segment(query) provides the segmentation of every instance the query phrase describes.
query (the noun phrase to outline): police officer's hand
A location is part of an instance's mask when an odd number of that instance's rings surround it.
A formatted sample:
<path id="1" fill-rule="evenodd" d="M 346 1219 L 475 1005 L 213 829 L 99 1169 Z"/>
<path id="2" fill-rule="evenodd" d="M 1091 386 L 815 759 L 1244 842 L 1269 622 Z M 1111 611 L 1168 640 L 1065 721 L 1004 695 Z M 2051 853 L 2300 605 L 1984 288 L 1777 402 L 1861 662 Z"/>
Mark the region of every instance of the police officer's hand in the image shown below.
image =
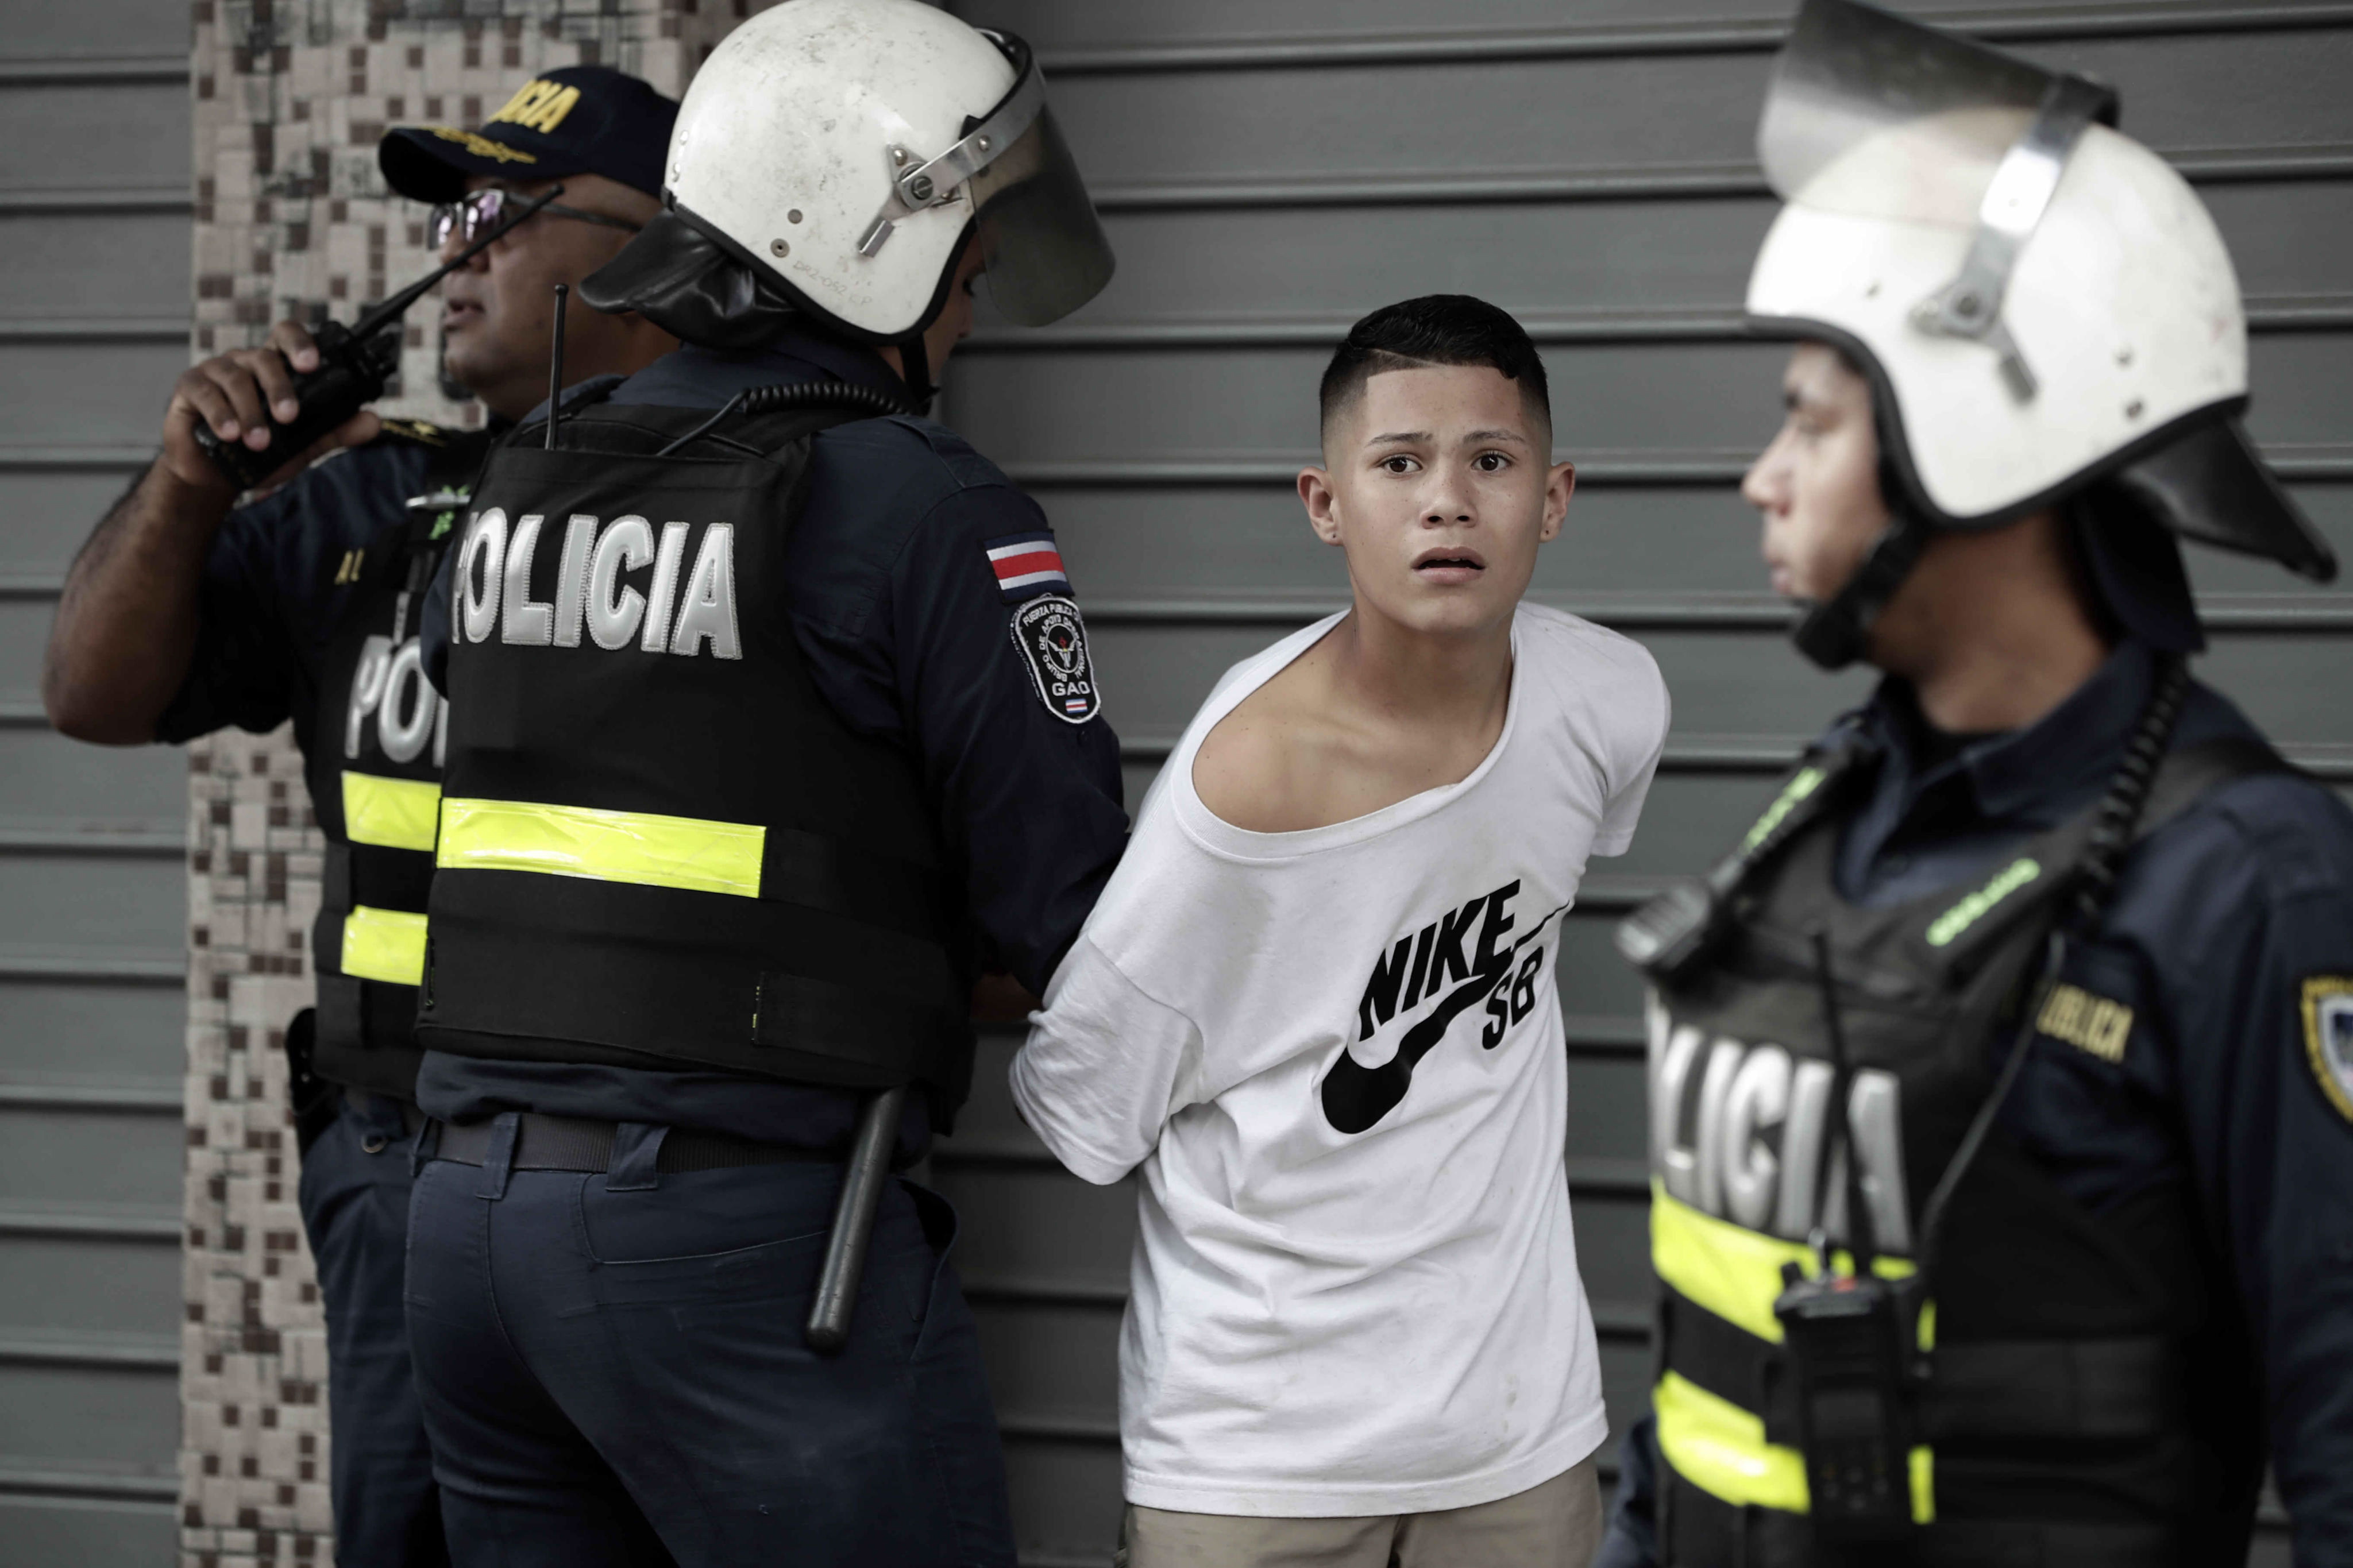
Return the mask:
<path id="1" fill-rule="evenodd" d="M 1030 1013 L 1043 1004 L 1008 973 L 992 973 L 981 975 L 972 989 L 970 1016 L 975 1024 L 1009 1024 L 1025 1022 Z"/>
<path id="2" fill-rule="evenodd" d="M 224 442 L 240 440 L 255 451 L 269 446 L 271 416 L 282 422 L 294 418 L 301 409 L 293 391 L 293 373 L 316 370 L 319 355 L 308 331 L 293 321 L 278 322 L 264 347 L 232 351 L 197 363 L 180 376 L 166 411 L 161 464 L 176 480 L 195 490 L 232 497 L 237 488 L 195 445 L 194 433 L 200 419 Z M 328 451 L 373 439 L 381 426 L 375 413 L 364 410 L 275 470 L 256 489 L 269 490 Z"/>

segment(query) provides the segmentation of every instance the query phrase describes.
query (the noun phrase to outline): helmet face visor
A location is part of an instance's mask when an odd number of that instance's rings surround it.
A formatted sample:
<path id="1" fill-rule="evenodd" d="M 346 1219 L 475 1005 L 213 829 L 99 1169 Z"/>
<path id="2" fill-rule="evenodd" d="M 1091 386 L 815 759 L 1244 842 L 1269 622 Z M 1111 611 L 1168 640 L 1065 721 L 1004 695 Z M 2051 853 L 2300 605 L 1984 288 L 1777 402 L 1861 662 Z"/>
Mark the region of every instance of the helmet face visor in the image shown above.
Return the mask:
<path id="1" fill-rule="evenodd" d="M 1050 108 L 1042 107 L 1014 143 L 971 175 L 968 191 L 977 220 L 992 300 L 1007 320 L 1022 326 L 1044 325 L 1062 318 L 1094 297 L 1111 278 L 1115 261 L 1082 180 Z"/>
<path id="2" fill-rule="evenodd" d="M 1788 202 L 1858 216 L 1966 227 L 1977 222 L 1989 186 L 2007 153 L 2031 124 L 2055 77 L 2020 60 L 1850 0 L 1808 0 L 1777 63 L 1758 131 L 1758 155 L 1773 189 Z"/>

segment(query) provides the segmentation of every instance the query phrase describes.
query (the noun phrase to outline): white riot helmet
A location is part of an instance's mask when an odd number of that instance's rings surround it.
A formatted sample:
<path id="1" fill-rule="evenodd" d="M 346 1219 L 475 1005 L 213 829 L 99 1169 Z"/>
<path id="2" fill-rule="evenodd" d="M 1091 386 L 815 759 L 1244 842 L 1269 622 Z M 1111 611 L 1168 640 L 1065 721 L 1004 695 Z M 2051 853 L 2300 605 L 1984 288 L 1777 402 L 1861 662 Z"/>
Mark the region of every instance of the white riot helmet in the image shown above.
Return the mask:
<path id="1" fill-rule="evenodd" d="M 1044 83 L 1029 46 L 1014 36 L 976 28 L 919 0 L 793 0 L 751 17 L 725 37 L 692 79 L 681 107 L 664 169 L 668 214 L 584 286 L 584 297 L 601 309 L 639 310 L 671 328 L 684 284 L 683 337 L 717 346 L 738 346 L 786 312 L 773 305 L 764 313 L 744 295 L 761 292 L 840 336 L 920 351 L 920 334 L 939 314 L 967 236 L 979 227 L 993 303 L 1017 324 L 1044 325 L 1082 306 L 1107 282 L 1114 263 L 1083 184 L 1047 105 Z M 711 278 L 713 247 L 732 263 L 733 278 Z M 929 367 L 910 363 L 911 384 L 926 382 Z"/>
<path id="2" fill-rule="evenodd" d="M 1827 340 L 1852 357 L 1873 382 L 1888 504 L 1898 519 L 1845 590 L 1814 609 L 1798 633 L 1801 648 L 1833 668 L 1858 657 L 1869 625 L 1935 530 L 1997 527 L 2111 479 L 2146 513 L 2186 537 L 2270 557 L 2320 581 L 2334 576 L 2334 556 L 2255 455 L 2237 421 L 2248 404 L 2245 319 L 2231 259 L 2213 222 L 2186 181 L 2153 153 L 2113 130 L 2115 93 L 1849 0 L 1807 0 L 1776 68 L 1757 136 L 1761 163 L 1785 203 L 1754 265 L 1746 303 L 1752 322 L 1771 333 Z"/>

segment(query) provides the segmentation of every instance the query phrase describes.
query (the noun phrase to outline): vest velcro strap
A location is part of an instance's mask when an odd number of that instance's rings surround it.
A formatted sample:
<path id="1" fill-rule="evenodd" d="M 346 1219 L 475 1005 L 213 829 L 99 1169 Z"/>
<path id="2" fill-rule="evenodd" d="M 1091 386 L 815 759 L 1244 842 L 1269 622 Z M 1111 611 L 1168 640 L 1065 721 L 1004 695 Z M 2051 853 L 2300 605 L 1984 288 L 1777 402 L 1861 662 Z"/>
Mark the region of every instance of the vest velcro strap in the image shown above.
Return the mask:
<path id="1" fill-rule="evenodd" d="M 1939 1346 L 1932 1359 L 1932 1381 L 1920 1411 L 1924 1431 L 1930 1439 L 1964 1436 L 2121 1439 L 2157 1436 L 2177 1425 L 2183 1369 L 2168 1341 L 2153 1336 L 2120 1339 L 1976 1342 Z"/>
<path id="2" fill-rule="evenodd" d="M 948 1056 L 962 1049 L 964 1022 L 927 1008 L 905 1005 L 863 994 L 848 987 L 803 974 L 767 971 L 761 975 L 755 999 L 754 1038 L 758 1044 L 785 1046 L 803 1052 L 894 1068 L 910 1080 L 940 1081 Z"/>
<path id="3" fill-rule="evenodd" d="M 374 775 L 346 769 L 342 775 L 343 809 L 346 836 L 352 843 L 431 853 L 435 847 L 440 790 L 437 783 Z"/>
<path id="4" fill-rule="evenodd" d="M 2113 1339 L 1984 1341 L 1939 1343 L 1932 1353 L 1930 1383 L 1919 1394 L 1919 1435 L 1931 1443 L 1957 1438 L 2130 1439 L 2159 1436 L 2179 1419 L 2179 1362 L 2166 1340 L 2155 1336 Z M 1683 1381 L 1761 1416 L 1765 1442 L 1793 1447 L 1799 1440 L 1797 1391 L 1783 1352 L 1669 1289 L 1661 1306 L 1666 1368 Z"/>
<path id="5" fill-rule="evenodd" d="M 428 922 L 423 914 L 357 905 L 343 918 L 339 964 L 344 975 L 414 987 L 422 984 Z"/>
<path id="6" fill-rule="evenodd" d="M 342 916 L 359 905 L 421 913 L 427 910 L 434 865 L 430 853 L 375 847 L 331 841 L 322 858 L 321 914 L 339 921 Z M 335 931 L 327 931 L 327 953 L 334 952 Z"/>
<path id="7" fill-rule="evenodd" d="M 952 906 L 942 877 L 914 863 L 849 852 L 836 839 L 797 829 L 770 826 L 766 832 L 761 872 L 763 898 L 840 913 L 910 934 L 924 935 L 937 930 Z"/>
<path id="8" fill-rule="evenodd" d="M 796 904 L 508 871 L 444 872 L 437 885 L 420 1028 L 434 1047 L 506 1056 L 585 1045 L 806 1081 L 875 1088 L 913 1078 L 940 1082 L 967 1050 L 964 990 L 949 957 L 937 944 Z"/>
<path id="9" fill-rule="evenodd" d="M 1841 1554 L 1817 1546 L 1809 1517 L 1767 1507 L 1735 1506 L 1711 1495 L 1680 1477 L 1662 1477 L 1664 1499 L 1662 1561 L 1672 1568 L 1872 1568 L 1899 1563 L 1909 1568 L 2169 1568 L 2179 1560 L 2179 1544 L 2173 1531 L 2161 1524 L 2122 1521 L 1993 1521 L 1939 1520 L 1900 1545 L 1882 1545 Z"/>
<path id="10" fill-rule="evenodd" d="M 1676 1472 L 1718 1500 L 1793 1512 L 1804 1512 L 1810 1501 L 1803 1456 L 1786 1440 L 1771 1441 L 1765 1422 L 1738 1400 L 1725 1398 L 1671 1368 L 1663 1373 L 1652 1394 L 1661 1456 Z"/>
<path id="11" fill-rule="evenodd" d="M 849 851 L 836 840 L 800 829 L 556 805 L 470 799 L 445 800 L 437 863 L 448 869 L 522 871 L 798 904 L 919 934 L 935 930 L 945 898 L 938 879 L 918 867 Z"/>
<path id="12" fill-rule="evenodd" d="M 750 898 L 760 896 L 764 829 L 759 826 L 658 815 L 526 802 L 448 798 L 442 801 L 437 864 L 443 869 L 521 871 Z"/>
<path id="13" fill-rule="evenodd" d="M 418 994 L 414 986 L 367 981 L 343 974 L 322 973 L 316 976 L 317 997 L 312 1069 L 320 1078 L 353 1088 L 413 1100 L 421 1053 L 413 1037 Z"/>

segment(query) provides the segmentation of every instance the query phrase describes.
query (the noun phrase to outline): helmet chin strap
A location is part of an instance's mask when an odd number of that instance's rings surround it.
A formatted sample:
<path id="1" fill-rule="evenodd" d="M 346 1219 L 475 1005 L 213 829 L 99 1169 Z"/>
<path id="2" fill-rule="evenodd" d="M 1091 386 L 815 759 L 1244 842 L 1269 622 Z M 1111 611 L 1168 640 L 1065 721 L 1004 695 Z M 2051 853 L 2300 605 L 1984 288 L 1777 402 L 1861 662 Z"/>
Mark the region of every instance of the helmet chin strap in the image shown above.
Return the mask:
<path id="1" fill-rule="evenodd" d="M 901 360 L 902 376 L 911 400 L 919 412 L 928 410 L 939 389 L 933 380 L 923 334 L 930 323 L 926 321 L 911 335 L 895 343 Z"/>
<path id="2" fill-rule="evenodd" d="M 1860 659 L 1866 650 L 1869 634 L 1879 615 L 1916 563 L 1932 531 L 1909 514 L 1898 514 L 1846 584 L 1826 600 L 1810 603 L 1791 635 L 1799 651 L 1822 668 L 1836 671 Z"/>
<path id="3" fill-rule="evenodd" d="M 1810 603 L 1790 636 L 1801 653 L 1825 670 L 1837 671 L 1859 660 L 1866 651 L 1869 634 L 1880 615 L 1917 563 L 1935 529 L 1917 510 L 1904 501 L 1900 482 L 1882 459 L 1878 488 L 1891 508 L 1891 521 L 1846 584 L 1825 600 Z"/>

